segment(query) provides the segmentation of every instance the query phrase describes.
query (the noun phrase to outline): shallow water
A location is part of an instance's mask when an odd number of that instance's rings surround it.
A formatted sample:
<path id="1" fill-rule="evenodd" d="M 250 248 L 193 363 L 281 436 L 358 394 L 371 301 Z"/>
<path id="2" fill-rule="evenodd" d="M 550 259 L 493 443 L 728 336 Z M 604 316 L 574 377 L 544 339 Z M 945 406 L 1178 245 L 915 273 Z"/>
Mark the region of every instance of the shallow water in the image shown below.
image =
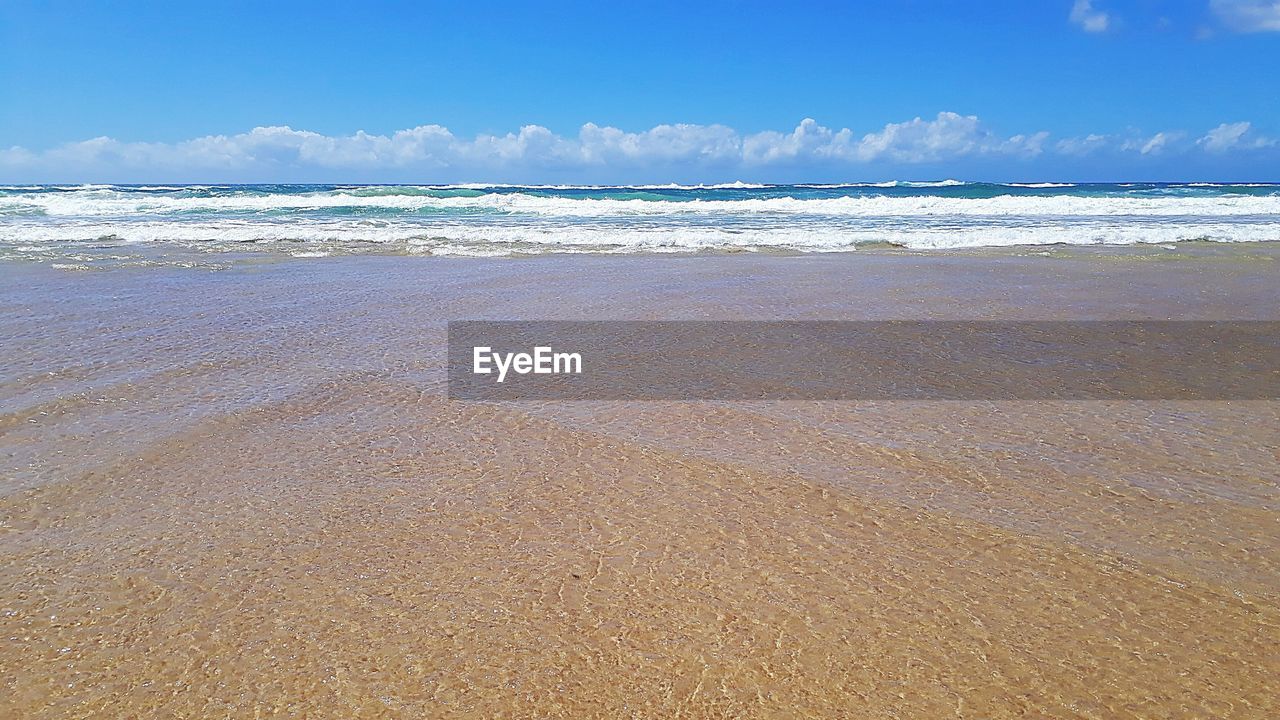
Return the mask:
<path id="1" fill-rule="evenodd" d="M 1260 245 L 1176 250 L 1092 249 L 928 255 L 873 253 L 792 257 L 554 257 L 502 260 L 379 257 L 237 262 L 222 270 L 158 267 L 68 272 L 33 263 L 0 263 L 0 678 L 0 715 L 17 717 L 253 716 L 427 717 L 431 716 L 1268 717 L 1275 714 L 1280 588 L 1278 402 L 460 403 L 444 399 L 444 321 L 463 318 L 592 319 L 1276 319 L 1278 250 Z"/>

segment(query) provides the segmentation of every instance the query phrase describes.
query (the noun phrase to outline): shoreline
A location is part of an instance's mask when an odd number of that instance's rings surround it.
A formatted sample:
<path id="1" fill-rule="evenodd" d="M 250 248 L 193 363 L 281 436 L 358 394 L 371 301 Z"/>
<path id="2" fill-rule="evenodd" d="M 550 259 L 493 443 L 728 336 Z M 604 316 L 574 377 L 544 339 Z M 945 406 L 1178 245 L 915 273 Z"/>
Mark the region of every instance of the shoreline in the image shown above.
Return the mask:
<path id="1" fill-rule="evenodd" d="M 1005 245 L 935 249 L 913 249 L 889 243 L 870 243 L 839 251 L 809 252 L 784 249 L 709 249 L 669 252 L 636 251 L 618 252 L 546 252 L 481 255 L 378 251 L 356 253 L 308 250 L 293 253 L 272 247 L 255 251 L 202 250 L 186 246 L 172 246 L 163 243 L 127 246 L 137 257 L 121 256 L 116 245 L 87 249 L 104 251 L 97 258 L 90 254 L 66 260 L 50 257 L 0 257 L 0 263 L 17 266 L 40 265 L 71 271 L 96 271 L 126 268 L 173 267 L 196 269 L 223 270 L 238 266 L 295 262 L 324 262 L 362 258 L 392 258 L 445 261 L 528 261 L 542 259 L 564 261 L 575 259 L 610 258 L 694 260 L 708 258 L 809 258 L 882 256 L 886 257 L 949 258 L 963 257 L 988 258 L 1014 257 L 1064 259 L 1106 258 L 1120 260 L 1213 260 L 1217 261 L 1250 260 L 1273 262 L 1280 257 L 1280 241 L 1227 242 L 1188 240 L 1174 243 Z"/>

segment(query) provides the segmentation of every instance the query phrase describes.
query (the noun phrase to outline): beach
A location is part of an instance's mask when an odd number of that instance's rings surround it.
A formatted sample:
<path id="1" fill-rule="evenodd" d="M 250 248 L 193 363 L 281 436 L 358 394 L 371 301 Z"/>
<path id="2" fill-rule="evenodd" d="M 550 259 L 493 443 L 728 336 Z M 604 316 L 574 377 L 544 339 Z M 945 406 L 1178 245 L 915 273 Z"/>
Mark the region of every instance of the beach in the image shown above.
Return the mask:
<path id="1" fill-rule="evenodd" d="M 874 245 L 847 252 L 715 252 L 408 258 L 325 246 L 334 257 L 292 257 L 297 249 L 190 251 L 102 241 L 103 248 L 13 250 L 0 266 L 0 715 L 7 717 L 987 717 L 1274 717 L 1280 671 L 1279 401 L 1056 401 L 464 402 L 446 397 L 445 328 L 449 320 L 1278 320 L 1280 245 L 1272 242 L 1022 246 L 921 251 Z"/>

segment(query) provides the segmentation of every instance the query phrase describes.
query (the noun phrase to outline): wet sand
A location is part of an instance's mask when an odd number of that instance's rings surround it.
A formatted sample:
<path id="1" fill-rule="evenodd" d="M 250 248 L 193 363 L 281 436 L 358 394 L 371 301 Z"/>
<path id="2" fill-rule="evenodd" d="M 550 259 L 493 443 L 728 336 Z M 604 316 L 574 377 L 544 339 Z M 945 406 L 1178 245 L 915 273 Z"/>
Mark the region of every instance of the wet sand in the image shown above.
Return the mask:
<path id="1" fill-rule="evenodd" d="M 444 399 L 444 322 L 451 319 L 1280 319 L 1280 247 L 1183 246 L 1174 252 L 1155 248 L 1075 248 L 920 254 L 891 251 L 792 257 L 550 257 L 503 260 L 374 257 L 232 262 L 223 270 L 141 267 L 71 273 L 31 264 L 0 265 L 0 717 L 861 717 L 1268 718 L 1280 712 L 1279 402 L 588 402 L 461 403 Z"/>

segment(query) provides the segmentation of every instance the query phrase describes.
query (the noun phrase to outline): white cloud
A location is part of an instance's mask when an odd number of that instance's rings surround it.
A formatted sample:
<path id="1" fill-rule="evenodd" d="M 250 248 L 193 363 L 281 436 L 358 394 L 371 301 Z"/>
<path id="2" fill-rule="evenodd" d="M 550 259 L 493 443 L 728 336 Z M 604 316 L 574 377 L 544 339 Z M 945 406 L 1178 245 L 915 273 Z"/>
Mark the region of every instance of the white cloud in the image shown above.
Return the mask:
<path id="1" fill-rule="evenodd" d="M 570 158 L 576 154 L 581 162 L 591 164 L 608 163 L 621 161 L 642 162 L 657 160 L 715 162 L 730 161 L 738 157 L 741 151 L 741 141 L 734 129 L 721 125 L 706 126 L 685 124 L 661 125 L 640 133 L 628 133 L 613 127 L 601 127 L 589 122 L 581 128 L 577 141 L 578 147 L 576 151 L 571 147 L 567 148 Z"/>
<path id="2" fill-rule="evenodd" d="M 1075 0 L 1069 18 L 1072 23 L 1077 25 L 1087 32 L 1096 33 L 1105 32 L 1111 24 L 1111 18 L 1109 13 L 1094 8 L 1091 0 Z"/>
<path id="3" fill-rule="evenodd" d="M 1123 151 L 1135 151 L 1142 155 L 1158 155 L 1172 149 L 1185 137 L 1185 133 L 1178 131 L 1161 131 L 1149 137 L 1131 137 L 1120 144 L 1119 149 Z"/>
<path id="4" fill-rule="evenodd" d="M 1140 153 L 1144 155 L 1161 152 L 1169 143 L 1172 138 L 1173 140 L 1173 135 L 1162 132 L 1158 132 L 1147 141 L 1140 149 Z"/>
<path id="5" fill-rule="evenodd" d="M 638 133 L 586 123 L 575 136 L 563 136 L 533 124 L 512 133 L 461 138 L 441 125 L 425 125 L 380 136 L 361 131 L 349 136 L 333 136 L 281 126 L 261 127 L 235 135 L 213 135 L 175 143 L 120 142 L 105 136 L 37 152 L 17 147 L 0 152 L 0 175 L 78 179 L 85 176 L 158 178 L 179 175 L 190 178 L 231 177 L 242 178 L 335 177 L 374 174 L 452 179 L 486 179 L 539 178 L 564 172 L 583 176 L 605 172 L 626 175 L 707 169 L 729 172 L 792 165 L 835 168 L 874 163 L 911 164 L 948 161 L 979 154 L 1029 158 L 1040 154 L 1048 132 L 1003 137 L 985 128 L 977 117 L 942 111 L 933 119 L 917 118 L 859 136 L 849 129 L 832 130 L 806 118 L 790 132 L 766 131 L 744 135 L 725 125 L 664 124 Z"/>
<path id="6" fill-rule="evenodd" d="M 1209 152 L 1223 152 L 1234 149 L 1244 149 L 1269 147 L 1275 145 L 1276 141 L 1259 135 L 1253 131 L 1250 122 L 1244 121 L 1233 123 L 1224 123 L 1209 131 L 1196 142 Z"/>
<path id="7" fill-rule="evenodd" d="M 1082 156 L 1088 155 L 1103 149 L 1112 141 L 1107 135 L 1091 134 L 1083 137 L 1066 138 L 1057 142 L 1056 147 L 1058 152 L 1065 155 Z"/>
<path id="8" fill-rule="evenodd" d="M 853 148 L 858 159 L 868 161 L 884 157 L 897 162 L 935 162 L 958 156 L 993 153 L 1037 156 L 1048 133 L 1042 132 L 1028 136 L 1019 134 L 1004 140 L 984 129 L 976 116 L 963 116 L 950 112 L 942 112 L 935 119 L 927 121 L 918 117 L 910 121 L 889 124 L 881 131 L 865 135 Z"/>
<path id="9" fill-rule="evenodd" d="M 1264 32 L 1280 32 L 1280 0 L 1210 0 L 1210 8 L 1214 14 L 1228 29 L 1241 33 Z"/>
<path id="10" fill-rule="evenodd" d="M 818 124 L 815 120 L 806 117 L 790 134 L 773 131 L 765 131 L 746 136 L 743 140 L 743 159 L 747 164 L 760 165 L 794 162 L 808 158 L 835 159 L 848 159 L 858 154 L 850 130 L 844 129 L 836 132 Z"/>
<path id="11" fill-rule="evenodd" d="M 1197 142 L 1208 150 L 1214 152 L 1222 152 L 1238 144 L 1241 138 L 1250 128 L 1250 122 L 1224 123 L 1210 131 Z"/>

